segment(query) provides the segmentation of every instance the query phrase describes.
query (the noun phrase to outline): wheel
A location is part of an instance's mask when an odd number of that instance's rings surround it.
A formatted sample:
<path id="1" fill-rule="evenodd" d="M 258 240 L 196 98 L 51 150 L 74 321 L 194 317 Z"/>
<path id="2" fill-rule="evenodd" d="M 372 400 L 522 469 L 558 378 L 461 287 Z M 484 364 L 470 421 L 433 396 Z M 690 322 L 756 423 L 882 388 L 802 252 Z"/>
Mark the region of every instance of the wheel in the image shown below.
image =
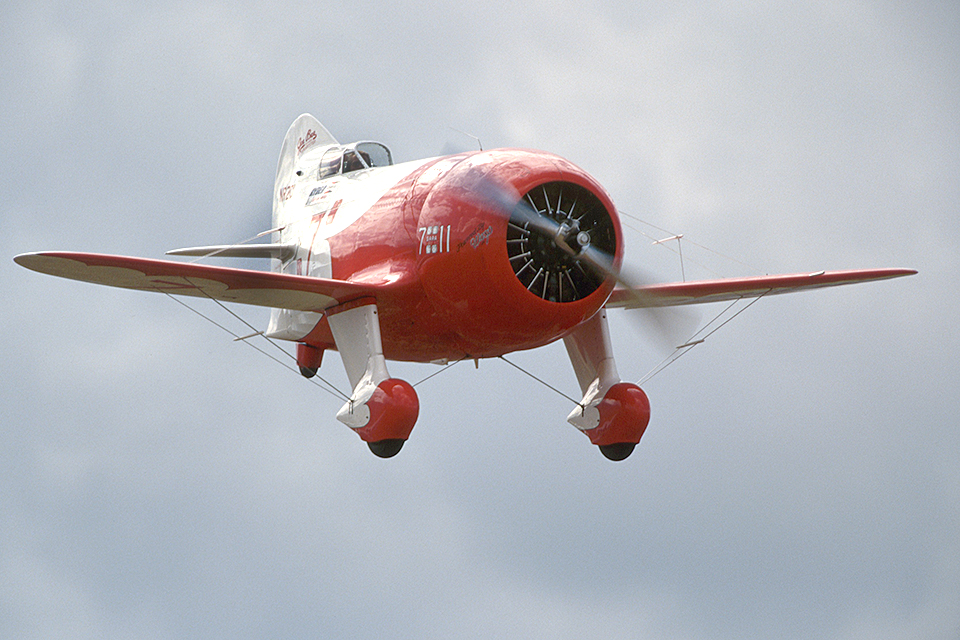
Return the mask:
<path id="1" fill-rule="evenodd" d="M 299 368 L 300 373 L 307 379 L 314 377 L 318 373 L 318 368 L 307 367 L 300 365 Z"/>
<path id="2" fill-rule="evenodd" d="M 616 444 L 599 445 L 599 449 L 604 456 L 610 460 L 615 461 L 621 461 L 629 457 L 634 450 L 637 443 L 614 443 Z"/>
<path id="3" fill-rule="evenodd" d="M 403 439 L 387 439 L 376 442 L 367 442 L 368 446 L 373 454 L 381 458 L 389 458 L 395 456 L 402 448 L 405 442 Z"/>

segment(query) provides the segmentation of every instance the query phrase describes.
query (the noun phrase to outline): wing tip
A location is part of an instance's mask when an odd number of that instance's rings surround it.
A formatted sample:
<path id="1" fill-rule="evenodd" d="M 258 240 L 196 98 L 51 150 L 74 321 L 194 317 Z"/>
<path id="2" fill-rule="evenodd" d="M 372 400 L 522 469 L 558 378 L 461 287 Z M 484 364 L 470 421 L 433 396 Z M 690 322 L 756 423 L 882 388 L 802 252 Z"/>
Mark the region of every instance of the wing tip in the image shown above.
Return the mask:
<path id="1" fill-rule="evenodd" d="M 41 264 L 49 255 L 42 252 L 29 252 L 16 255 L 13 259 L 15 263 L 21 266 L 34 271 L 41 271 L 40 266 Z"/>
<path id="2" fill-rule="evenodd" d="M 784 274 L 702 281 L 689 281 L 648 285 L 634 290 L 619 288 L 614 290 L 606 303 L 606 307 L 638 308 L 672 306 L 725 301 L 740 298 L 750 298 L 796 292 L 821 288 L 887 280 L 918 274 L 918 270 L 903 268 L 880 268 L 839 271 L 821 271 L 804 273 Z"/>
<path id="3" fill-rule="evenodd" d="M 851 272 L 855 274 L 864 274 L 870 277 L 868 279 L 886 279 L 903 277 L 915 275 L 919 272 L 915 269 L 903 268 L 882 268 L 880 269 L 864 270 Z"/>

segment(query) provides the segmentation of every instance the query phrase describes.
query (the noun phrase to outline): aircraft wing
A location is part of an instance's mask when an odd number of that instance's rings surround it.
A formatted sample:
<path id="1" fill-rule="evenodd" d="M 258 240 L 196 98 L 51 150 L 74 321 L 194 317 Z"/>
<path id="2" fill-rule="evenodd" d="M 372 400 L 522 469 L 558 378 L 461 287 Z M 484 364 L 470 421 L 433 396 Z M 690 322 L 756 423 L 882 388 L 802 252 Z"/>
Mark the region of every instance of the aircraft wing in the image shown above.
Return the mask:
<path id="1" fill-rule="evenodd" d="M 295 310 L 319 312 L 328 307 L 360 297 L 376 295 L 385 285 L 362 284 L 343 281 L 270 272 L 113 255 L 66 252 L 43 252 L 17 255 L 14 259 L 20 265 L 41 273 L 82 281 L 117 287 L 213 299 L 230 302 Z"/>
<path id="2" fill-rule="evenodd" d="M 805 290 L 901 277 L 916 274 L 914 269 L 884 269 L 820 272 L 804 274 L 777 275 L 645 285 L 631 289 L 619 287 L 613 291 L 606 304 L 607 308 L 638 308 L 661 307 L 715 302 L 788 293 Z"/>

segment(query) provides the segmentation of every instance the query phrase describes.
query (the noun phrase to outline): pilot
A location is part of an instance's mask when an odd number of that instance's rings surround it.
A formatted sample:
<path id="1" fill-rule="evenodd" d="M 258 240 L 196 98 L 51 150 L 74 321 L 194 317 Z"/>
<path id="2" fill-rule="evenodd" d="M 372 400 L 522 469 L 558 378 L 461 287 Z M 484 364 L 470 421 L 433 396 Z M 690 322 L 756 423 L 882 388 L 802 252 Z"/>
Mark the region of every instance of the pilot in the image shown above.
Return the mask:
<path id="1" fill-rule="evenodd" d="M 365 166 L 358 155 L 354 152 L 347 152 L 344 156 L 344 162 L 343 173 L 346 173 L 359 170 L 365 168 Z"/>

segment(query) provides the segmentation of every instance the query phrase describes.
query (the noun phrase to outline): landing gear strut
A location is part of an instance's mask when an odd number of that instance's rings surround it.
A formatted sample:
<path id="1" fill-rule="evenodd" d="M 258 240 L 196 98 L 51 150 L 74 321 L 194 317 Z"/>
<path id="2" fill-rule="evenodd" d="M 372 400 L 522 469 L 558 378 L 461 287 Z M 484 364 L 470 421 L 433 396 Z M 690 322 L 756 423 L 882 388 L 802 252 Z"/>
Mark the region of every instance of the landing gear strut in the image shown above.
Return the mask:
<path id="1" fill-rule="evenodd" d="M 417 394 L 409 383 L 389 376 L 383 352 L 376 303 L 371 299 L 362 299 L 326 311 L 327 319 L 353 391 L 350 398 L 337 414 L 337 419 L 355 431 L 377 457 L 386 458 L 396 455 L 408 438 L 417 420 L 419 409 Z"/>
<path id="2" fill-rule="evenodd" d="M 624 460 L 631 454 L 640 440 L 650 418 L 649 402 L 646 395 L 637 385 L 620 381 L 613 358 L 605 310 L 601 310 L 591 319 L 563 338 L 584 396 L 580 403 L 568 417 L 568 421 L 587 435 L 592 443 L 598 446 L 605 457 L 614 461 Z"/>

